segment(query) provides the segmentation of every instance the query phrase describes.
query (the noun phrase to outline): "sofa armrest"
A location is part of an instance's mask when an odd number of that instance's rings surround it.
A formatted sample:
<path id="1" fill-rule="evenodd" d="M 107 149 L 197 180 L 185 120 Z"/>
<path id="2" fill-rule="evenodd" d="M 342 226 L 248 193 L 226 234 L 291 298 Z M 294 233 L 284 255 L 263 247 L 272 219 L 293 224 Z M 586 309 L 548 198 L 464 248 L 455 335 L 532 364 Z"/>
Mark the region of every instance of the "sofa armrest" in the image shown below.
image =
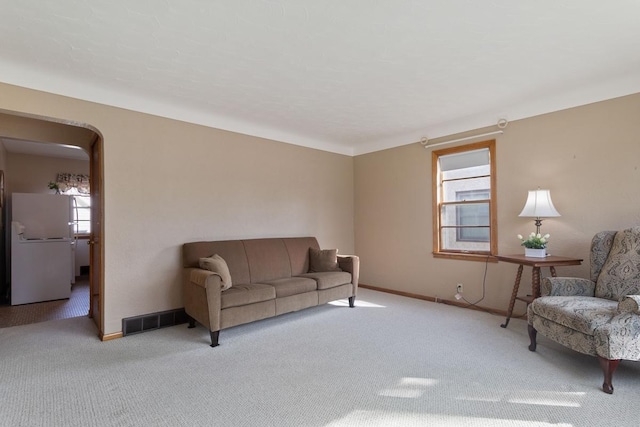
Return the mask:
<path id="1" fill-rule="evenodd" d="M 211 271 L 200 268 L 188 268 L 189 280 L 195 284 L 205 289 L 209 284 L 214 285 L 211 281 L 216 282 L 216 277 L 220 279 L 220 275 L 215 273 Z M 220 289 L 222 289 L 222 280 L 220 280 L 220 285 Z"/>
<path id="2" fill-rule="evenodd" d="M 618 313 L 629 313 L 640 314 L 640 295 L 626 295 L 618 304 Z"/>
<path id="3" fill-rule="evenodd" d="M 352 278 L 353 290 L 353 296 L 356 296 L 359 279 L 359 257 L 354 255 L 338 255 L 337 259 L 339 267 L 342 270 L 350 273 Z"/>
<path id="4" fill-rule="evenodd" d="M 183 296 L 185 309 L 186 313 L 211 331 L 215 331 L 220 330 L 220 315 L 221 305 L 222 283 L 220 276 L 210 271 L 197 268 L 185 268 L 183 274 Z"/>
<path id="5" fill-rule="evenodd" d="M 542 282 L 541 287 L 541 296 L 595 296 L 595 283 L 588 279 L 568 277 L 545 277 Z"/>

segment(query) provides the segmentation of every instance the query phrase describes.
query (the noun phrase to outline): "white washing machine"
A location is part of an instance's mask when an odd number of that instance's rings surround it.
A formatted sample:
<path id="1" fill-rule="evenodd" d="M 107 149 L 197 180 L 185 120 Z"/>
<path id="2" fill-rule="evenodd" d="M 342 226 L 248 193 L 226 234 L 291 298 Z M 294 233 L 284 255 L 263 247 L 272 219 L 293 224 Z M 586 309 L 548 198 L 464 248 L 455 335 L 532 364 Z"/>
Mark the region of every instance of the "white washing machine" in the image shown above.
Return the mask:
<path id="1" fill-rule="evenodd" d="M 70 265 L 72 265 L 72 239 L 67 238 L 51 239 L 21 239 L 16 235 L 12 236 L 11 256 L 11 304 L 15 305 L 69 298 L 71 291 Z"/>

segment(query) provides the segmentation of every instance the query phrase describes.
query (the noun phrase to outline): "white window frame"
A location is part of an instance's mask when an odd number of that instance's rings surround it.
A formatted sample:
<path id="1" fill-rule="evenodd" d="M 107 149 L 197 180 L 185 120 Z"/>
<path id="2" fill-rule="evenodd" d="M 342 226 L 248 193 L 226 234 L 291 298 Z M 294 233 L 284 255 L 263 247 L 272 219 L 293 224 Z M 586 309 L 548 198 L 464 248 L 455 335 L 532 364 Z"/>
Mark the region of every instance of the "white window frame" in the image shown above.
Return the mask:
<path id="1" fill-rule="evenodd" d="M 90 204 L 91 200 L 90 195 L 70 195 L 73 199 L 73 209 L 74 233 L 77 235 L 89 235 L 91 231 L 91 209 Z M 89 206 L 87 207 L 78 206 L 78 198 L 87 199 L 89 202 Z M 80 211 L 85 211 L 88 213 L 83 216 L 89 219 L 78 219 L 84 215 L 80 215 Z"/>

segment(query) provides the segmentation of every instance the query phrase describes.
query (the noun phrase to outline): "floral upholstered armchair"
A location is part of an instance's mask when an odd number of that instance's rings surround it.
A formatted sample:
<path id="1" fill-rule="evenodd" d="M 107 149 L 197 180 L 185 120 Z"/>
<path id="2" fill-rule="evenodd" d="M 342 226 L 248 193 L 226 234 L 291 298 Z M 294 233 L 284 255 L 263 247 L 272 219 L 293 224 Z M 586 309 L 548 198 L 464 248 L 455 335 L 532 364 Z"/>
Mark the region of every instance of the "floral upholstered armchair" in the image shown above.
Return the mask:
<path id="1" fill-rule="evenodd" d="M 591 243 L 590 279 L 550 277 L 544 279 L 541 288 L 541 296 L 528 305 L 528 317 L 530 342 L 529 351 L 536 351 L 536 338 L 537 332 L 575 351 L 597 357 L 604 374 L 603 391 L 609 394 L 613 393 L 612 376 L 621 359 L 640 361 L 640 226 L 625 230 L 601 232 L 595 235 Z"/>

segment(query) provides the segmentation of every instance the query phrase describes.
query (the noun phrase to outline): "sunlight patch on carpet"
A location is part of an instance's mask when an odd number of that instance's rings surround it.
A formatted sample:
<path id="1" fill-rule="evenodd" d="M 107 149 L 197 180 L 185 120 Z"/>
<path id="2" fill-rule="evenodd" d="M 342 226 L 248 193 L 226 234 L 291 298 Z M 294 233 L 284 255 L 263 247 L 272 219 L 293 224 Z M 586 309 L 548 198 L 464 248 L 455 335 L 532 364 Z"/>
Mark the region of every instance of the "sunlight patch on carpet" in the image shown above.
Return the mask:
<path id="1" fill-rule="evenodd" d="M 377 411 L 356 410 L 339 419 L 327 424 L 326 427 L 342 427 L 353 426 L 384 427 L 392 426 L 396 427 L 413 426 L 411 427 L 422 426 L 455 427 L 466 426 L 464 427 L 548 427 L 552 426 L 557 427 L 574 427 L 573 424 L 563 423 L 552 423 L 540 421 L 536 421 L 460 416 L 444 414 L 429 413 Z"/>
<path id="2" fill-rule="evenodd" d="M 426 389 L 434 386 L 438 384 L 440 380 L 428 378 L 420 378 L 406 377 L 401 379 L 395 387 L 386 389 L 379 392 L 379 396 L 405 398 L 417 398 L 423 395 Z"/>
<path id="3" fill-rule="evenodd" d="M 571 407 L 580 407 L 582 403 L 578 402 L 587 394 L 583 392 L 563 392 L 541 391 L 524 391 L 517 396 L 508 399 L 508 402 L 513 403 L 536 405 Z"/>
<path id="4" fill-rule="evenodd" d="M 356 300 L 355 302 L 355 306 L 357 307 L 372 308 L 386 308 L 385 306 L 365 301 L 360 300 Z M 329 302 L 328 304 L 336 306 L 349 306 L 348 300 L 344 299 L 340 300 L 338 300 Z"/>

